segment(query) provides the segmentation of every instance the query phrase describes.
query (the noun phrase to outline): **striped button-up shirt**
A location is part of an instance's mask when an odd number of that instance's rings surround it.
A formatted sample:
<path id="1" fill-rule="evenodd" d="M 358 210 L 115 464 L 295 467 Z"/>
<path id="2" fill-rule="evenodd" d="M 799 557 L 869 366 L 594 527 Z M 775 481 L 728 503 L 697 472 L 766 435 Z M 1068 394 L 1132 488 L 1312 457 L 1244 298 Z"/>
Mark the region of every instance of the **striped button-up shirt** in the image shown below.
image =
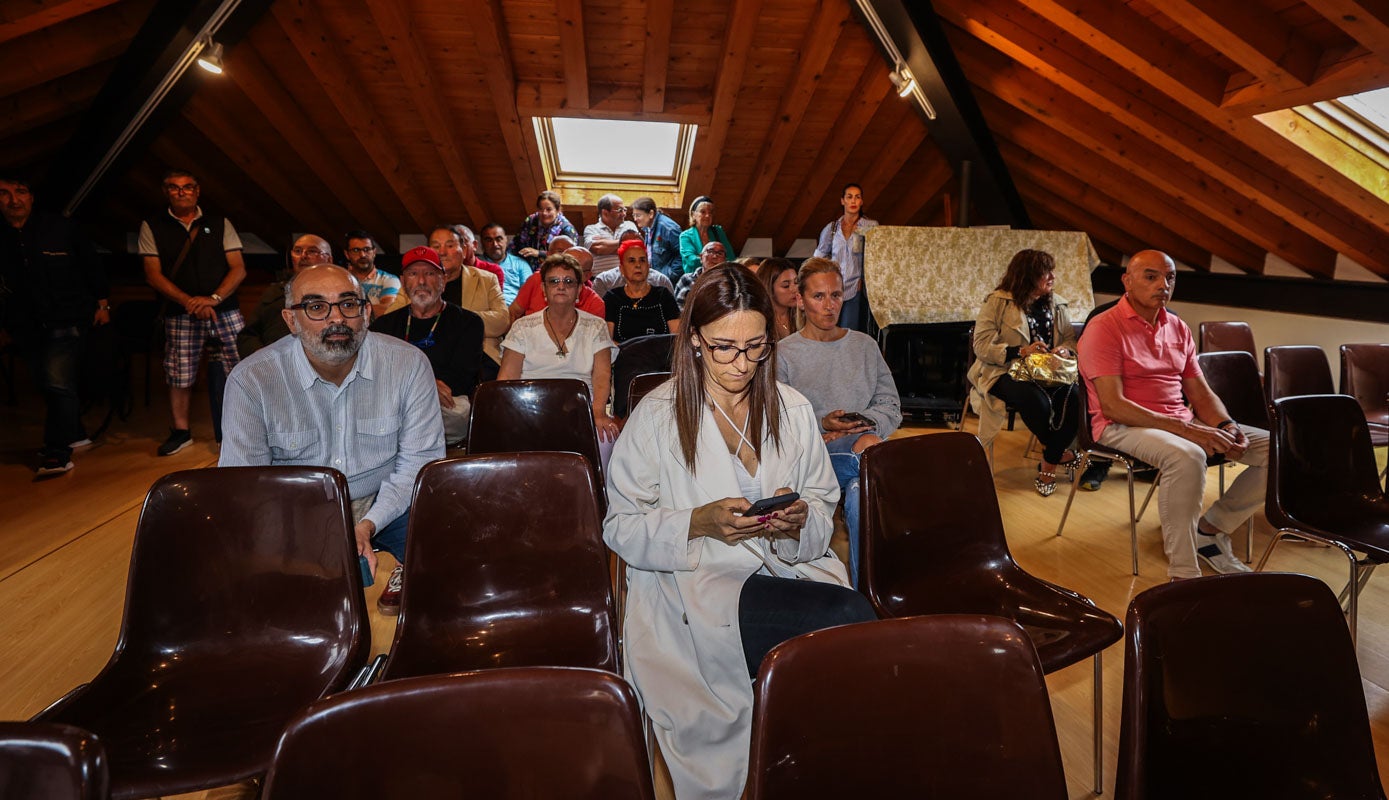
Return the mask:
<path id="1" fill-rule="evenodd" d="M 308 465 L 331 467 L 346 475 L 353 499 L 375 495 L 375 501 L 365 516 L 379 531 L 409 509 L 415 479 L 423 465 L 446 454 L 438 395 L 431 367 L 422 352 L 413 345 L 383 334 L 368 333 L 353 367 L 340 386 L 323 379 L 312 367 L 296 335 L 287 337 L 241 361 L 228 377 L 223 406 L 224 437 L 219 466 Z"/>

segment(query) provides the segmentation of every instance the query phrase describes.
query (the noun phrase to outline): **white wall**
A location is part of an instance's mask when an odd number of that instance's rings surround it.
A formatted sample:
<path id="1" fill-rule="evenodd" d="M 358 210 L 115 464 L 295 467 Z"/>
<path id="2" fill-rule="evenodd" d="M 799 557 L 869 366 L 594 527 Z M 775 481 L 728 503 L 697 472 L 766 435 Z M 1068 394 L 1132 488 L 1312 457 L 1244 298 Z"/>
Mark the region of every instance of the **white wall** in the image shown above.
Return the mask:
<path id="1" fill-rule="evenodd" d="M 1262 349 L 1269 346 L 1290 345 L 1318 345 L 1326 352 L 1334 375 L 1339 374 L 1339 346 L 1346 343 L 1389 342 L 1389 325 L 1378 323 L 1194 303 L 1186 303 L 1176 300 L 1169 305 L 1190 327 L 1195 336 L 1200 322 L 1206 321 L 1245 321 L 1251 326 L 1259 353 L 1257 359 L 1262 370 Z M 1097 306 L 1118 298 L 1113 295 L 1097 294 L 1094 299 Z"/>

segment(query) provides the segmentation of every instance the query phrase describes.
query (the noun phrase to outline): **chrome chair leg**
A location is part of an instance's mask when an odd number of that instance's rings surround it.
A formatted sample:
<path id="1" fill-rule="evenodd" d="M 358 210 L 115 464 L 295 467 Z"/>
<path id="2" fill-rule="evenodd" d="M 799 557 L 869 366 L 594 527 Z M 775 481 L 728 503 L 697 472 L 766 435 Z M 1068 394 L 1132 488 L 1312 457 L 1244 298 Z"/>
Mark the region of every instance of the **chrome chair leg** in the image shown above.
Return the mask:
<path id="1" fill-rule="evenodd" d="M 1071 481 L 1071 489 L 1068 495 L 1068 499 L 1066 504 L 1055 535 L 1060 538 L 1072 504 L 1075 498 L 1076 492 L 1081 482 L 1078 478 Z M 1078 468 L 1081 473 L 1088 467 L 1091 462 L 1090 453 L 1086 452 L 1081 457 L 1081 462 Z"/>
<path id="2" fill-rule="evenodd" d="M 1143 503 L 1135 519 L 1137 521 L 1141 520 L 1152 497 L 1158 488 L 1162 477 L 1160 472 L 1155 478 L 1146 495 Z"/>
<path id="3" fill-rule="evenodd" d="M 1131 533 L 1132 573 L 1136 577 L 1139 573 L 1138 567 L 1137 534 L 1136 528 L 1137 520 L 1134 511 L 1135 502 L 1134 485 L 1134 471 L 1131 463 L 1125 463 L 1128 487 L 1129 509 L 1129 518 Z"/>
<path id="4" fill-rule="evenodd" d="M 1093 681 L 1093 757 L 1094 779 L 1094 794 L 1099 795 L 1103 794 L 1103 764 L 1102 760 L 1103 752 L 1103 715 L 1102 653 L 1096 652 L 1093 661 L 1093 668 L 1094 672 Z"/>

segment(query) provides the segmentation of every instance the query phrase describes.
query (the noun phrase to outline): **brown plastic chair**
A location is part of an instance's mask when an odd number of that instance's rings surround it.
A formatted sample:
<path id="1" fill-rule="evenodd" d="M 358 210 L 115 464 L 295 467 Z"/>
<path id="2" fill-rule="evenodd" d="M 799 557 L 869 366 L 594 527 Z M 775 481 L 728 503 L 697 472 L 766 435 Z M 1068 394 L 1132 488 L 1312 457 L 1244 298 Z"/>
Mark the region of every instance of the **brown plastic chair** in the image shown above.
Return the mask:
<path id="1" fill-rule="evenodd" d="M 1102 703 L 1101 652 L 1123 635 L 1119 621 L 1084 596 L 1029 575 L 1014 562 L 1008 548 L 991 474 L 981 445 L 973 435 L 959 431 L 887 441 L 864 451 L 861 467 L 863 549 L 859 584 L 881 617 L 900 617 L 927 614 L 969 613 L 1002 616 L 1020 623 L 1032 639 L 1047 674 L 1093 656 L 1094 684 L 1094 774 L 1096 791 L 1102 786 L 1101 761 Z"/>
<path id="2" fill-rule="evenodd" d="M 470 436 L 467 448 L 467 455 L 541 451 L 576 452 L 588 460 L 598 492 L 600 515 L 606 513 L 606 497 L 596 429 L 593 421 L 591 395 L 585 383 L 571 379 L 490 381 L 478 385 L 470 414 Z"/>
<path id="3" fill-rule="evenodd" d="M 634 409 L 641 400 L 654 389 L 669 380 L 671 373 L 667 372 L 650 372 L 635 376 L 630 383 L 628 409 Z"/>
<path id="4" fill-rule="evenodd" d="M 1281 346 L 1265 348 L 1265 390 L 1270 404 L 1284 397 L 1336 393 L 1327 357 L 1319 346 Z"/>
<path id="5" fill-rule="evenodd" d="M 1320 580 L 1297 574 L 1229 574 L 1160 585 L 1137 596 L 1128 609 L 1123 703 L 1116 788 L 1117 800 L 1211 800 L 1229 798 L 1384 800 L 1355 653 L 1335 598 Z"/>
<path id="6" fill-rule="evenodd" d="M 335 470 L 310 467 L 241 467 L 175 472 L 158 480 L 148 494 L 137 525 L 119 641 L 109 662 L 90 684 L 76 688 L 35 719 L 74 725 L 96 734 L 106 747 L 110 769 L 112 798 L 127 798 L 184 793 L 234 783 L 264 773 L 283 724 L 306 704 L 346 686 L 367 658 L 370 634 L 344 476 Z"/>
<path id="7" fill-rule="evenodd" d="M 105 751 L 99 740 L 88 732 L 71 726 L 29 722 L 0 722 L 0 798 L 7 800 L 106 800 L 110 788 Z"/>
<path id="8" fill-rule="evenodd" d="M 1252 358 L 1256 355 L 1255 343 L 1251 328 L 1246 322 L 1234 321 L 1208 321 L 1199 323 L 1200 352 L 1240 351 L 1249 353 Z"/>
<path id="9" fill-rule="evenodd" d="M 1347 395 L 1314 395 L 1283 398 L 1275 403 L 1269 453 L 1269 480 L 1265 503 L 1266 518 L 1277 531 L 1255 569 L 1262 571 L 1277 545 L 1286 538 L 1307 538 L 1336 547 L 1348 558 L 1350 579 L 1342 596 L 1347 599 L 1352 639 L 1356 636 L 1359 594 L 1377 566 L 1389 560 L 1389 501 L 1379 483 L 1377 466 L 1364 416 L 1355 400 Z"/>
<path id="10" fill-rule="evenodd" d="M 615 608 L 592 477 L 584 458 L 573 453 L 533 452 L 474 456 L 431 462 L 420 471 L 412 504 L 400 617 L 383 676 L 388 679 L 498 667 L 535 666 L 574 666 L 618 671 Z"/>
<path id="11" fill-rule="evenodd" d="M 1389 444 L 1389 344 L 1343 344 L 1340 348 L 1340 392 L 1354 397 L 1360 405 L 1369 426 L 1372 444 L 1377 447 Z"/>
<path id="12" fill-rule="evenodd" d="M 644 742 L 641 714 L 635 693 L 621 677 L 605 671 L 532 666 L 390 681 L 337 696 L 311 706 L 289 723 L 277 747 L 263 794 L 264 800 L 338 797 L 413 800 L 420 798 L 487 798 L 495 800 L 531 800 L 537 798 L 586 798 L 608 800 L 652 800 L 654 794 Z"/>
<path id="13" fill-rule="evenodd" d="M 670 371 L 675 334 L 653 334 L 629 339 L 619 344 L 613 363 L 612 376 L 614 415 L 624 418 L 629 415 L 634 404 L 629 401 L 631 394 L 630 384 L 636 376 L 651 372 Z"/>
<path id="14" fill-rule="evenodd" d="M 1224 405 L 1232 418 L 1243 427 L 1256 427 L 1266 431 L 1270 429 L 1269 411 L 1262 384 L 1253 355 L 1242 350 L 1238 351 L 1204 352 L 1197 355 L 1198 364 L 1209 386 Z M 1249 561 L 1252 555 L 1252 519 L 1246 522 L 1246 547 L 1245 562 Z M 1223 496 L 1225 489 L 1225 470 L 1228 463 L 1222 459 L 1219 465 L 1219 491 Z"/>
<path id="15" fill-rule="evenodd" d="M 1066 785 L 1047 689 L 1038 657 L 1026 633 L 1014 622 L 994 616 L 938 615 L 840 626 L 793 638 L 775 647 L 763 661 L 755 691 L 747 800 L 813 800 L 837 798 L 1066 798 Z"/>

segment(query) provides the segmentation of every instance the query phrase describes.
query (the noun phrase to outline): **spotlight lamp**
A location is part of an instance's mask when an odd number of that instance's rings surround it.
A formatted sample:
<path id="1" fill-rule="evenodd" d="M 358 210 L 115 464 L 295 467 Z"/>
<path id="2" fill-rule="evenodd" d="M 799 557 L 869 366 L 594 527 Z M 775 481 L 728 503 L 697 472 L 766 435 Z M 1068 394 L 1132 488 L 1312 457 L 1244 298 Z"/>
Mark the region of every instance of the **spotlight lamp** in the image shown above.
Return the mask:
<path id="1" fill-rule="evenodd" d="M 223 45 L 208 39 L 202 52 L 197 59 L 198 66 L 211 73 L 220 75 L 224 72 L 223 59 Z"/>

